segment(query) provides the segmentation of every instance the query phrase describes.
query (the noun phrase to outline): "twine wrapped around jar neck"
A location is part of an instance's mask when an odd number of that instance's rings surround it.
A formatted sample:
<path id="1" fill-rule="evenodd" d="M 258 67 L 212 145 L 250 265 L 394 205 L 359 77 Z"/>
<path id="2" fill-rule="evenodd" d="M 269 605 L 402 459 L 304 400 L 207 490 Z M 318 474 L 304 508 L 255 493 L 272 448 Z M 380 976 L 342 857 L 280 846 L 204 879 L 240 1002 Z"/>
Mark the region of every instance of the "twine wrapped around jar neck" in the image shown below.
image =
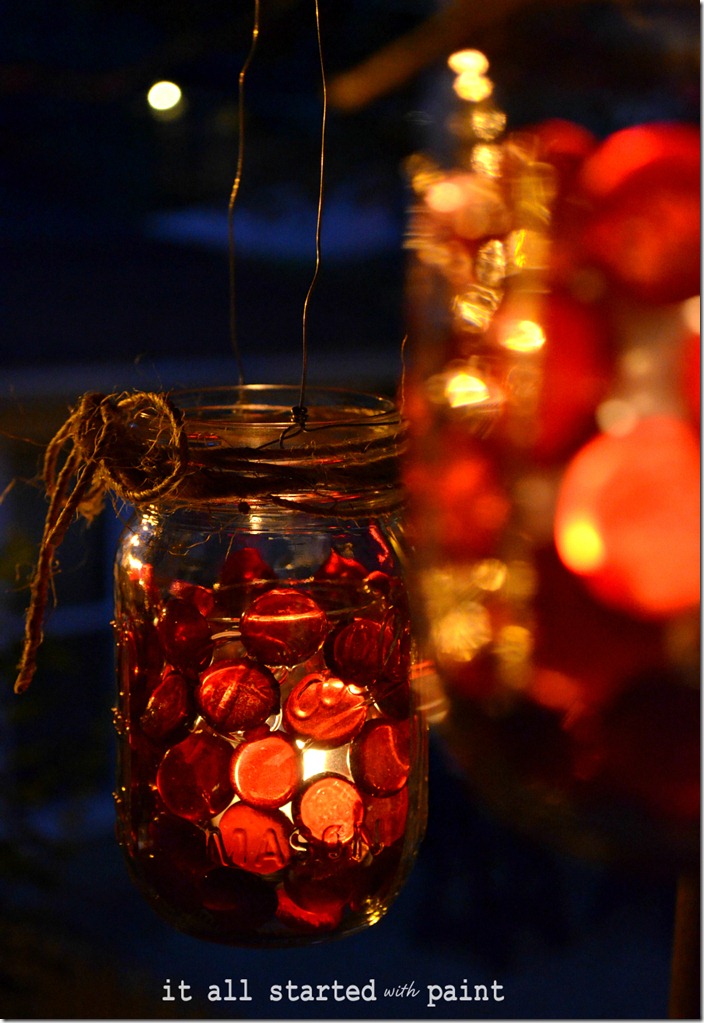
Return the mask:
<path id="1" fill-rule="evenodd" d="M 101 512 L 108 490 L 129 503 L 147 502 L 176 489 L 187 471 L 188 455 L 182 415 L 163 394 L 138 392 L 133 394 L 110 395 L 86 394 L 47 446 L 44 458 L 43 479 L 49 502 L 37 563 L 30 587 L 30 602 L 25 621 L 24 644 L 14 691 L 22 692 L 29 686 L 36 669 L 36 655 L 43 637 L 43 621 L 49 589 L 55 572 L 55 555 L 75 515 L 79 514 L 90 522 Z"/>
<path id="2" fill-rule="evenodd" d="M 397 509 L 402 502 L 397 456 L 405 434 L 398 413 L 389 401 L 354 420 L 345 417 L 339 408 L 320 409 L 314 422 L 294 416 L 283 426 L 280 407 L 266 413 L 266 403 L 219 405 L 216 416 L 196 408 L 192 418 L 162 393 L 138 392 L 112 395 L 85 394 L 45 449 L 43 476 L 49 505 L 32 582 L 15 692 L 25 691 L 34 676 L 48 594 L 56 568 L 54 557 L 75 515 L 80 515 L 90 523 L 101 512 L 108 492 L 130 505 L 143 506 L 164 500 L 170 505 L 186 507 L 235 499 L 241 502 L 269 502 L 320 515 L 358 515 L 363 508 Z M 260 394 L 259 389 L 242 387 L 236 393 Z M 194 399 L 184 391 L 185 401 Z"/>

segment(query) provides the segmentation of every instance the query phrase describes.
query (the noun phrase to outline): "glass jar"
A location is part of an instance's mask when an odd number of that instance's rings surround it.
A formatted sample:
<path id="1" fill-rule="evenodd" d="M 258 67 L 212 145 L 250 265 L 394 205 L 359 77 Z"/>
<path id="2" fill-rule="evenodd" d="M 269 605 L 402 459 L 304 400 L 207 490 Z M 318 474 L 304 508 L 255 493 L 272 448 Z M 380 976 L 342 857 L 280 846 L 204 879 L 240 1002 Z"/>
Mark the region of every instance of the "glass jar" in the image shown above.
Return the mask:
<path id="1" fill-rule="evenodd" d="M 471 786 L 514 826 L 578 854 L 668 868 L 696 863 L 699 838 L 699 381 L 698 126 L 674 123 L 634 124 L 599 139 L 578 123 L 552 120 L 505 134 L 506 117 L 495 106 L 483 56 L 471 51 L 452 58 L 460 85 L 455 162 L 449 168 L 419 157 L 411 166 L 417 201 L 410 224 L 408 294 L 409 335 L 405 409 L 412 437 L 405 468 L 409 499 L 408 533 L 415 550 L 411 588 L 423 640 L 443 681 L 450 706 L 441 731 Z"/>
<path id="2" fill-rule="evenodd" d="M 396 471 L 405 431 L 393 401 L 341 391 L 310 391 L 309 408 L 301 416 L 293 387 L 248 386 L 175 394 L 188 439 L 188 470 L 175 494 L 140 509 L 124 531 L 116 558 L 115 619 L 119 696 L 115 716 L 120 761 L 116 797 L 119 838 L 134 881 L 155 909 L 178 929 L 207 940 L 255 946 L 300 944 L 353 933 L 381 919 L 410 871 L 426 823 L 426 728 L 410 683 L 414 649 L 402 572 L 403 542 L 398 521 L 403 499 Z"/>

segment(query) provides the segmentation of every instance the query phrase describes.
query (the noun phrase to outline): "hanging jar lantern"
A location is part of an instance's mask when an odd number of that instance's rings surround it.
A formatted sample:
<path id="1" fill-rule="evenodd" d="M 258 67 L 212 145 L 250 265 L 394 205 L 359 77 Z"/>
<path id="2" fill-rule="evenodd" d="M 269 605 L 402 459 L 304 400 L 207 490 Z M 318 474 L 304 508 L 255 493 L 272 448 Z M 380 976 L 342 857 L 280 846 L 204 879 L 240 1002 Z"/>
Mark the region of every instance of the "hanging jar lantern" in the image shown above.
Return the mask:
<path id="1" fill-rule="evenodd" d="M 309 414 L 303 425 L 291 417 L 297 394 L 291 387 L 248 386 L 174 396 L 183 416 L 189 459 L 177 490 L 141 506 L 125 530 L 117 553 L 115 629 L 120 692 L 114 717 L 120 745 L 117 793 L 118 835 L 134 880 L 156 910 L 176 927 L 202 939 L 255 946 L 296 944 L 353 933 L 381 919 L 410 871 L 425 826 L 426 786 L 425 726 L 410 684 L 413 654 L 408 607 L 402 576 L 401 491 L 396 471 L 405 433 L 394 403 L 382 398 L 336 392 L 311 393 Z"/>
<path id="2" fill-rule="evenodd" d="M 443 734 L 472 786 L 511 823 L 578 853 L 610 858 L 690 864 L 697 848 L 699 809 L 699 428 L 696 371 L 699 263 L 697 237 L 699 133 L 694 125 L 654 124 L 615 132 L 601 142 L 576 124 L 554 120 L 521 132 L 505 133 L 505 118 L 493 103 L 487 65 L 471 50 L 450 58 L 462 107 L 455 113 L 455 162 L 448 168 L 418 156 L 410 165 L 416 200 L 409 229 L 407 414 L 412 437 L 404 473 L 409 492 L 409 536 L 415 551 L 411 589 L 425 648 L 433 658 L 449 699 Z"/>

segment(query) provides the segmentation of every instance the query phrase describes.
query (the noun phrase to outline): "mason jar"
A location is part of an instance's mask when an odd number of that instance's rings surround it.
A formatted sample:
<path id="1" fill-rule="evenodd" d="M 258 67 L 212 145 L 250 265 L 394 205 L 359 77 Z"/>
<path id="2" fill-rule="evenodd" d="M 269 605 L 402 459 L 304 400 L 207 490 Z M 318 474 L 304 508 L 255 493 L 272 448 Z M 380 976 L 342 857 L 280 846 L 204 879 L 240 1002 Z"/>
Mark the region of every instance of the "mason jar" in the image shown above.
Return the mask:
<path id="1" fill-rule="evenodd" d="M 119 756 L 116 798 L 118 835 L 133 880 L 154 908 L 175 927 L 201 939 L 255 946 L 301 944 L 357 932 L 383 917 L 410 870 L 426 825 L 426 727 L 411 683 L 414 649 L 403 577 L 402 494 L 397 472 L 405 431 L 395 403 L 382 397 L 329 390 L 310 391 L 308 409 L 298 409 L 296 390 L 283 386 L 251 385 L 174 394 L 173 401 L 182 414 L 188 449 L 188 468 L 175 492 L 136 511 L 121 537 L 114 570 L 118 695 L 115 717 Z"/>

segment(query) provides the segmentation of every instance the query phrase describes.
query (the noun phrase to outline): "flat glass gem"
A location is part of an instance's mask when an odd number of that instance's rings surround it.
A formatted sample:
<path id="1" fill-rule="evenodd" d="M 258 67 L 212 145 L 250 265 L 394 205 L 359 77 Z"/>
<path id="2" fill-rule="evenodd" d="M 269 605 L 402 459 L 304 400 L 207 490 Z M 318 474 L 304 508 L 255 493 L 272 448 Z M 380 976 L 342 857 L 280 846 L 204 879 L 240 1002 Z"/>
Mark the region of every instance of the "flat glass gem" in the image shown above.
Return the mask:
<path id="1" fill-rule="evenodd" d="M 166 603 L 159 616 L 157 627 L 160 642 L 166 658 L 172 665 L 189 670 L 197 670 L 206 664 L 212 649 L 209 626 L 207 620 L 191 601 L 180 598 L 171 598 Z"/>
<path id="2" fill-rule="evenodd" d="M 369 795 L 364 796 L 365 815 L 364 822 L 364 829 L 370 843 L 372 851 L 375 852 L 381 848 L 390 846 L 404 835 L 408 813 L 409 801 L 408 786 L 404 787 L 392 795 L 381 797 Z"/>
<path id="3" fill-rule="evenodd" d="M 204 832 L 190 821 L 165 812 L 160 814 L 140 829 L 137 840 L 144 859 L 145 875 L 149 885 L 164 898 L 191 909 L 197 907 L 201 899 L 199 887 L 202 878 L 212 866 L 207 850 Z"/>
<path id="4" fill-rule="evenodd" d="M 379 674 L 381 662 L 381 651 L 380 647 L 381 627 L 379 623 L 370 619 L 358 618 L 343 626 L 335 635 L 331 645 L 331 658 L 334 669 L 343 680 L 362 686 L 369 685 Z"/>
<path id="5" fill-rule="evenodd" d="M 264 875 L 275 873 L 287 865 L 291 857 L 289 838 L 293 830 L 292 822 L 281 811 L 256 808 L 241 801 L 229 807 L 222 816 L 219 826 L 223 849 L 226 856 L 232 864 L 253 873 Z"/>
<path id="6" fill-rule="evenodd" d="M 325 613 L 312 598 L 297 590 L 273 589 L 256 598 L 242 616 L 240 626 L 242 639 L 249 653 L 266 665 L 277 666 L 291 666 L 305 660 L 313 654 L 322 643 L 328 630 L 328 621 Z"/>
<path id="7" fill-rule="evenodd" d="M 284 705 L 283 715 L 286 728 L 299 736 L 316 740 L 320 745 L 332 747 L 348 742 L 362 727 L 366 718 L 367 702 L 364 692 L 327 673 L 315 673 L 306 676 L 294 687 Z"/>
<path id="8" fill-rule="evenodd" d="M 258 550 L 250 546 L 230 552 L 225 559 L 220 575 L 220 583 L 224 586 L 257 582 L 263 580 L 272 580 L 276 578 L 274 571 L 266 562 Z"/>
<path id="9" fill-rule="evenodd" d="M 213 727 L 222 732 L 231 733 L 254 727 L 263 723 L 279 707 L 279 686 L 273 675 L 265 668 L 245 659 L 227 659 L 216 662 L 201 675 L 200 685 L 196 692 L 197 703 L 204 716 Z"/>
<path id="10" fill-rule="evenodd" d="M 328 846 L 336 847 L 351 842 L 360 828 L 364 815 L 364 807 L 362 798 L 356 786 L 341 776 L 330 774 L 316 777 L 308 783 L 294 803 L 294 818 L 300 827 L 304 828 L 314 839 Z"/>
<path id="11" fill-rule="evenodd" d="M 301 752 L 286 736 L 276 733 L 270 733 L 264 737 L 242 742 L 236 749 L 231 766 L 231 780 L 236 791 L 244 801 L 257 806 L 276 808 L 288 802 L 294 795 L 301 780 Z"/>
<path id="12" fill-rule="evenodd" d="M 362 564 L 354 559 L 343 556 L 333 549 L 326 560 L 314 574 L 314 578 L 318 580 L 332 579 L 331 580 L 349 579 L 362 580 L 367 576 L 367 571 Z"/>
<path id="13" fill-rule="evenodd" d="M 239 924 L 245 928 L 260 926 L 275 915 L 278 904 L 275 892 L 264 879 L 252 876 L 252 872 L 247 872 L 231 867 L 215 867 L 204 876 L 200 887 L 202 894 L 203 905 L 212 912 L 228 912 L 228 923 L 233 926 Z"/>
<path id="14" fill-rule="evenodd" d="M 285 889 L 281 888 L 277 893 L 278 901 L 277 917 L 297 930 L 313 932 L 319 930 L 323 931 L 334 930 L 338 925 L 342 916 L 342 908 L 334 906 L 318 906 L 312 909 L 300 906 L 294 901 Z"/>
<path id="15" fill-rule="evenodd" d="M 350 749 L 350 762 L 353 778 L 360 788 L 369 793 L 384 796 L 399 790 L 405 785 L 410 768 L 410 733 L 407 721 L 388 721 L 377 719 L 367 723 L 353 742 Z"/>
<path id="16" fill-rule="evenodd" d="M 202 615 L 206 617 L 212 613 L 214 606 L 214 596 L 213 592 L 210 588 L 180 580 L 174 580 L 170 587 L 170 593 L 172 597 L 182 599 L 193 604 Z"/>
<path id="17" fill-rule="evenodd" d="M 139 719 L 144 734 L 155 740 L 163 739 L 188 721 L 191 714 L 192 701 L 192 684 L 179 672 L 167 665 L 162 674 L 161 679 L 149 698 L 146 708 Z"/>
<path id="18" fill-rule="evenodd" d="M 227 741 L 208 731 L 203 730 L 192 733 L 185 739 L 167 751 L 158 768 L 156 778 L 157 789 L 168 809 L 178 816 L 195 821 L 204 821 L 224 809 L 233 797 L 229 775 L 232 747 Z"/>

